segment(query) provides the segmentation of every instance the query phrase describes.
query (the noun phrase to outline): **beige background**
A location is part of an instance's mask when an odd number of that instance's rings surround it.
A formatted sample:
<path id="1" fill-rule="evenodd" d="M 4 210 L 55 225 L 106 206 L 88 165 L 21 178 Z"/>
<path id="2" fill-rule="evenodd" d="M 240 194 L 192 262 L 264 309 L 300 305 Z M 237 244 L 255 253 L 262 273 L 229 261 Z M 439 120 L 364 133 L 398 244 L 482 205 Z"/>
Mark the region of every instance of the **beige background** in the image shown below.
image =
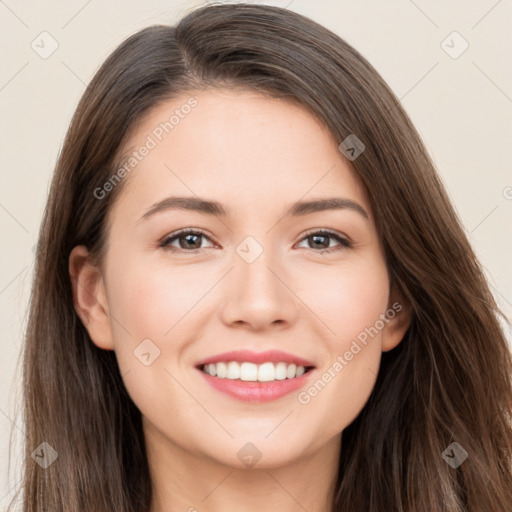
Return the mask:
<path id="1" fill-rule="evenodd" d="M 508 316 L 512 318 L 512 182 L 510 145 L 512 140 L 512 73 L 510 63 L 512 52 L 512 4 L 510 0 L 453 1 L 399 0 L 382 1 L 314 0 L 283 0 L 271 2 L 251 2 L 286 6 L 323 24 L 344 38 L 370 60 L 400 98 L 424 139 L 473 244 L 487 272 L 498 302 Z M 0 2 L 0 33 L 3 61 L 0 73 L 1 143 L 0 224 L 1 228 L 0 305 L 1 331 L 0 384 L 0 510 L 4 510 L 9 497 L 19 480 L 17 471 L 7 472 L 11 427 L 17 437 L 12 442 L 12 454 L 19 467 L 19 437 L 24 429 L 21 417 L 14 412 L 19 400 L 19 374 L 15 373 L 21 345 L 33 267 L 33 249 L 52 171 L 72 114 L 78 100 L 95 71 L 110 52 L 125 38 L 141 28 L 158 23 L 171 23 L 202 2 L 180 1 L 55 0 L 44 2 L 8 0 Z M 30 47 L 50 49 L 51 36 L 59 45 L 52 55 L 44 59 Z M 467 43 L 468 49 L 454 59 Z M 50 36 L 39 36 L 45 30 Z"/>

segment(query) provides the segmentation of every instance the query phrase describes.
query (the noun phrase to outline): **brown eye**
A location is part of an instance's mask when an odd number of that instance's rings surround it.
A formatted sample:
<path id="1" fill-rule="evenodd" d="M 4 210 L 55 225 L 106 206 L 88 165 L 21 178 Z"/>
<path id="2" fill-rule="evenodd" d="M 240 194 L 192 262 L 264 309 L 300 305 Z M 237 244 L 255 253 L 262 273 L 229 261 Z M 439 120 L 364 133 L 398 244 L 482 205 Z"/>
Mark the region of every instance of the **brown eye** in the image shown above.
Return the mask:
<path id="1" fill-rule="evenodd" d="M 175 251 L 183 250 L 187 252 L 194 252 L 202 249 L 202 239 L 210 239 L 205 234 L 200 231 L 186 230 L 174 234 L 164 239 L 160 245 L 160 247 L 167 248 L 171 250 L 177 250 Z M 178 247 L 172 245 L 176 240 L 178 243 Z"/>
<path id="2" fill-rule="evenodd" d="M 317 252 L 321 253 L 338 251 L 351 246 L 350 242 L 336 233 L 328 231 L 317 231 L 307 234 L 302 240 L 308 241 L 308 248 L 315 249 L 321 249 Z M 334 239 L 339 244 L 332 247 L 331 245 L 331 241 Z"/>

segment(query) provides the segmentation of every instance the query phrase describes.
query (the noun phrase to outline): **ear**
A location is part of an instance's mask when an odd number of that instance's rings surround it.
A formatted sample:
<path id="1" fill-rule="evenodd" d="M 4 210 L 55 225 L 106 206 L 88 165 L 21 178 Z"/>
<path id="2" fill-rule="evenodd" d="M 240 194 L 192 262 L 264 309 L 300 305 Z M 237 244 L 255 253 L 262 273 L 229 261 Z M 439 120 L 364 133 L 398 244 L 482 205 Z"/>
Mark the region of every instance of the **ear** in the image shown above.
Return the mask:
<path id="1" fill-rule="evenodd" d="M 77 313 L 88 332 L 90 337 L 94 344 L 103 349 L 108 350 L 114 349 L 109 311 L 103 276 L 100 268 L 94 264 L 86 247 L 82 245 L 74 247 L 69 256 L 69 272 L 72 286 L 74 306 Z"/>
<path id="2" fill-rule="evenodd" d="M 390 289 L 388 308 L 386 312 L 387 322 L 386 320 L 382 335 L 382 352 L 393 350 L 402 340 L 411 323 L 412 315 L 412 309 L 410 303 L 398 291 L 394 284 Z"/>

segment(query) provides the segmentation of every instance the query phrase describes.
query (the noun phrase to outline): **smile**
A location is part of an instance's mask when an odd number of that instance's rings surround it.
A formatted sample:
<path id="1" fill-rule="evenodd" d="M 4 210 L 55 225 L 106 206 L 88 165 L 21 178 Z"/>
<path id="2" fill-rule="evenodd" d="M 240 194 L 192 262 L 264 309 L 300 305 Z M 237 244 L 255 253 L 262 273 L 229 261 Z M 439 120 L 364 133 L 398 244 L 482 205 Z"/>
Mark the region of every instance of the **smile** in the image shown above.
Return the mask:
<path id="1" fill-rule="evenodd" d="M 260 365 L 249 362 L 241 362 L 232 361 L 226 362 L 211 363 L 201 367 L 202 371 L 216 378 L 257 382 L 269 382 L 277 380 L 282 380 L 294 378 L 302 376 L 306 371 L 305 367 L 293 363 L 289 364 L 282 362 L 275 363 L 271 362 L 266 362 Z"/>
<path id="2" fill-rule="evenodd" d="M 239 350 L 220 354 L 201 361 L 196 364 L 196 368 L 211 387 L 216 390 L 242 401 L 258 403 L 276 400 L 301 388 L 308 382 L 315 367 L 312 362 L 297 356 L 277 350 L 273 350 L 257 353 L 246 350 Z"/>

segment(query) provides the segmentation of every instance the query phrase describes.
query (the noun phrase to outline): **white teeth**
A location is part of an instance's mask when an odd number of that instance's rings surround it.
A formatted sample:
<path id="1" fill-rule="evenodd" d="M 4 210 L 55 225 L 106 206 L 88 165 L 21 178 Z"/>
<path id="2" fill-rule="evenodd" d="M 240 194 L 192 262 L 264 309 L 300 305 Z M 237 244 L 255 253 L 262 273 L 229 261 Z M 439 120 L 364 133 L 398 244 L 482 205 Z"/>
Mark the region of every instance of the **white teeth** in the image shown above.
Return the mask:
<path id="1" fill-rule="evenodd" d="M 216 367 L 216 376 L 220 378 L 226 378 L 227 376 L 227 366 L 224 362 L 219 362 L 219 363 L 212 365 Z M 214 375 L 212 373 L 208 372 L 210 375 Z M 210 365 L 208 365 L 209 369 Z"/>
<path id="2" fill-rule="evenodd" d="M 240 365 L 240 379 L 244 381 L 256 381 L 258 374 L 258 369 L 257 365 L 249 362 L 245 362 Z"/>
<path id="3" fill-rule="evenodd" d="M 292 378 L 296 375 L 296 371 L 297 367 L 295 364 L 289 364 L 287 368 L 287 372 L 286 377 L 288 378 Z"/>
<path id="4" fill-rule="evenodd" d="M 248 362 L 239 363 L 234 361 L 222 362 L 203 365 L 202 370 L 209 375 L 234 380 L 268 382 L 276 380 L 284 380 L 302 376 L 306 371 L 304 366 L 299 366 L 282 362 L 275 363 L 267 362 L 260 365 Z"/>
<path id="5" fill-rule="evenodd" d="M 240 365 L 236 362 L 229 362 L 227 366 L 227 378 L 235 380 L 236 379 L 240 379 Z"/>
<path id="6" fill-rule="evenodd" d="M 282 380 L 286 379 L 287 375 L 287 367 L 286 363 L 282 362 L 280 362 L 276 364 L 275 369 L 275 376 L 276 380 Z"/>
<path id="7" fill-rule="evenodd" d="M 269 362 L 267 362 L 259 366 L 258 371 L 258 381 L 263 382 L 271 381 L 275 380 L 275 367 L 273 363 Z"/>

